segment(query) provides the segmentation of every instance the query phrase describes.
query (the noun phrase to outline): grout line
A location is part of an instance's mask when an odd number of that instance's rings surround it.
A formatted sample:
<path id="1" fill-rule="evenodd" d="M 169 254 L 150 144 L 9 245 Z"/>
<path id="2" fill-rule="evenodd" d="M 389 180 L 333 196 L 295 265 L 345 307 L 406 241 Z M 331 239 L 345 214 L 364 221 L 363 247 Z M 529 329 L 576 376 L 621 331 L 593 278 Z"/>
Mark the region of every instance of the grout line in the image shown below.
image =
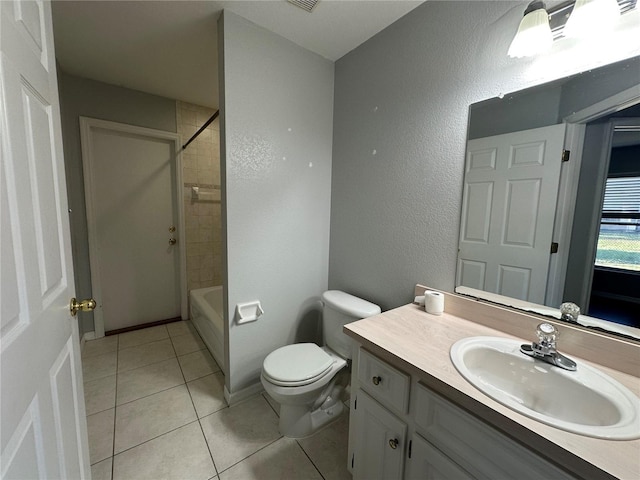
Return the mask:
<path id="1" fill-rule="evenodd" d="M 320 476 L 325 480 L 326 480 L 319 468 L 311 458 L 309 455 L 300 443 L 298 439 L 294 440 L 298 446 L 302 451 L 303 453 L 314 467 Z"/>
<path id="2" fill-rule="evenodd" d="M 207 449 L 210 455 L 211 460 L 215 470 L 216 474 L 215 476 L 219 476 L 221 472 L 219 472 L 209 444 L 209 441 L 204 431 L 204 429 L 202 423 L 201 418 L 197 418 L 198 424 L 199 422 L 200 429 L 204 438 Z M 196 416 L 198 417 L 197 410 L 196 412 Z M 195 406 L 194 404 L 194 408 L 195 410 Z M 189 394 L 191 395 L 190 391 Z M 192 401 L 193 403 L 193 398 Z M 202 417 L 205 418 L 207 417 Z"/>
<path id="3" fill-rule="evenodd" d="M 198 419 L 191 421 L 170 430 L 161 434 L 157 435 L 142 442 L 117 453 L 112 456 L 114 457 L 138 447 L 175 431 L 179 429 L 195 423 Z"/>
<path id="4" fill-rule="evenodd" d="M 118 372 L 119 346 L 120 340 L 119 334 L 116 341 L 116 373 L 114 393 L 114 402 L 113 433 L 113 437 L 111 461 L 111 480 L 114 476 L 115 462 L 115 451 L 116 429 L 117 410 Z"/>
<path id="5" fill-rule="evenodd" d="M 121 372 L 117 372 L 117 374 L 124 374 L 155 365 L 159 363 L 166 362 L 175 358 L 177 362 L 178 357 L 174 356 L 175 357 L 168 357 L 164 359 L 156 361 L 155 362 L 139 366 L 135 368 L 124 370 Z M 178 363 L 179 365 L 179 360 Z"/>
<path id="6" fill-rule="evenodd" d="M 274 412 L 279 419 L 280 416 L 278 411 L 276 411 L 276 410 L 271 403 L 265 396 L 266 395 L 268 395 L 268 393 L 264 392 L 262 392 L 261 395 L 267 402 L 270 407 Z M 275 403 L 275 400 L 274 401 Z"/>
<path id="7" fill-rule="evenodd" d="M 143 347 L 150 345 L 154 343 L 159 343 L 167 340 L 171 338 L 170 336 L 166 336 L 168 337 L 159 338 L 152 341 L 143 343 L 136 345 L 129 346 L 121 348 L 118 348 L 118 352 Z"/>
<path id="8" fill-rule="evenodd" d="M 196 417 L 200 430 L 202 434 L 214 468 L 215 473 L 214 477 L 217 476 L 219 477 L 219 473 L 217 468 L 216 463 L 213 457 L 209 442 L 206 435 L 197 409 L 187 382 L 182 366 L 178 360 L 179 367 L 183 377 L 184 383 L 190 398 Z M 175 352 L 175 345 L 174 350 Z M 176 354 L 177 357 L 177 351 Z"/>
<path id="9" fill-rule="evenodd" d="M 123 403 L 121 404 L 117 404 L 116 407 L 122 407 L 129 404 L 137 401 L 143 399 L 147 398 L 160 393 L 165 392 L 172 389 L 177 388 L 181 386 L 186 386 L 185 382 L 175 385 L 165 388 L 156 392 L 146 395 L 140 397 Z M 116 403 L 117 401 L 117 396 L 116 398 Z"/>
<path id="10" fill-rule="evenodd" d="M 246 460 L 272 445 L 285 437 L 281 435 L 279 437 L 265 445 L 249 455 L 245 457 L 223 470 L 218 473 L 218 475 L 227 471 L 240 463 L 241 463 Z"/>

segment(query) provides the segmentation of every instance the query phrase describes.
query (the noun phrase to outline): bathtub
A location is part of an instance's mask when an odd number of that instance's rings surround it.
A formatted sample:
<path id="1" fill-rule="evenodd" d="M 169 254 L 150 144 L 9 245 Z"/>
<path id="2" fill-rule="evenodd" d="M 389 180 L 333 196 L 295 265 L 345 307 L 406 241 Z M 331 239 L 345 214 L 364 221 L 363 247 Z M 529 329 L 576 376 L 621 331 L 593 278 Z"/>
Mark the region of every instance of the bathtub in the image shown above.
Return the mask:
<path id="1" fill-rule="evenodd" d="M 193 324 L 202 338 L 208 349 L 224 373 L 226 374 L 224 345 L 223 310 L 222 286 L 212 287 L 190 290 L 190 317 Z"/>

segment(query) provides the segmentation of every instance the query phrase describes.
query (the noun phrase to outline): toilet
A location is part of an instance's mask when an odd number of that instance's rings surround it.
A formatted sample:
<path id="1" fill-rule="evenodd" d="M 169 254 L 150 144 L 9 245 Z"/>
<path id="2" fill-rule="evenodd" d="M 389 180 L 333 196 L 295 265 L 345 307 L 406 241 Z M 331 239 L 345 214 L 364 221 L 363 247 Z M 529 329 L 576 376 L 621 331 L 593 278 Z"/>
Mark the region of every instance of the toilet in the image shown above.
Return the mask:
<path id="1" fill-rule="evenodd" d="M 380 313 L 380 307 L 367 301 L 338 290 L 331 290 L 323 293 L 322 298 L 323 307 L 322 316 L 324 348 L 312 343 L 303 343 L 284 346 L 270 353 L 264 360 L 261 376 L 261 381 L 267 393 L 281 405 L 279 427 L 281 435 L 292 438 L 302 438 L 310 435 L 326 424 L 338 418 L 344 407 L 340 399 L 344 386 L 337 380 L 338 374 L 347 364 L 347 360 L 351 358 L 351 341 L 341 330 L 345 324 Z"/>

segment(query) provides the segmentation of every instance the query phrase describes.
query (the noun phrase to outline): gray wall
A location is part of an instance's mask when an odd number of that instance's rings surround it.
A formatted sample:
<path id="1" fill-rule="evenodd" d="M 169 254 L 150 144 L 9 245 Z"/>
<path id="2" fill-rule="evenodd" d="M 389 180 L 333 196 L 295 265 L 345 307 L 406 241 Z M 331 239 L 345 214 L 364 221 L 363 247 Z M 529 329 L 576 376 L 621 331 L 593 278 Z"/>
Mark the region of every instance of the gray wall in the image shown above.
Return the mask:
<path id="1" fill-rule="evenodd" d="M 77 298 L 91 298 L 91 285 L 85 202 L 82 164 L 79 117 L 83 116 L 157 129 L 176 133 L 176 122 L 175 101 L 168 99 L 73 76 L 60 72 L 59 77 L 59 87 L 66 175 L 70 213 L 71 234 Z M 79 323 L 80 335 L 94 330 L 93 317 L 92 313 L 81 313 Z"/>
<path id="2" fill-rule="evenodd" d="M 554 88 L 528 90 L 524 93 L 498 99 L 493 99 L 471 106 L 469 116 L 468 139 L 475 139 L 542 127 L 562 122 L 558 115 L 561 95 L 561 85 Z"/>
<path id="3" fill-rule="evenodd" d="M 414 283 L 419 282 L 452 292 L 454 285 L 468 112 L 470 104 L 559 78 L 628 57 L 637 46 L 625 44 L 601 53 L 567 40 L 557 41 L 549 53 L 532 58 L 510 59 L 507 51 L 526 5 L 521 2 L 428 1 L 336 62 L 329 287 L 342 289 L 379 303 L 385 310 L 412 301 Z"/>
<path id="4" fill-rule="evenodd" d="M 328 272 L 334 64 L 226 10 L 219 22 L 221 45 L 221 125 L 223 177 L 227 268 L 227 305 L 229 317 L 226 388 L 233 395 L 258 383 L 264 357 L 276 348 L 293 342 L 318 340 L 320 296 L 327 286 Z M 239 325 L 234 322 L 235 304 L 259 299 L 266 313 L 258 321 Z"/>
<path id="5" fill-rule="evenodd" d="M 533 87 L 506 95 L 502 98 L 494 98 L 471 105 L 468 138 L 472 139 L 546 126 L 561 123 L 565 117 L 637 85 L 640 78 L 640 57 L 635 57 L 573 76 Z"/>

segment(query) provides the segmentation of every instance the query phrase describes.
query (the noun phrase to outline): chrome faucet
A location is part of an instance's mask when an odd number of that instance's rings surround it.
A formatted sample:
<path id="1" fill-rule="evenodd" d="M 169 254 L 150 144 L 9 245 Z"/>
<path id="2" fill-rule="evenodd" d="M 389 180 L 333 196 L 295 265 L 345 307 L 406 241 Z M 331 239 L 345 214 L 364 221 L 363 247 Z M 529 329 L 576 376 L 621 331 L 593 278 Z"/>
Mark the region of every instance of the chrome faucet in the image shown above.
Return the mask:
<path id="1" fill-rule="evenodd" d="M 556 339 L 559 334 L 558 330 L 551 324 L 547 323 L 542 323 L 537 326 L 536 332 L 538 337 L 538 342 L 534 342 L 530 345 L 526 344 L 521 345 L 520 350 L 523 353 L 534 358 L 570 371 L 575 371 L 577 367 L 576 363 L 572 360 L 557 352 L 556 347 Z"/>

